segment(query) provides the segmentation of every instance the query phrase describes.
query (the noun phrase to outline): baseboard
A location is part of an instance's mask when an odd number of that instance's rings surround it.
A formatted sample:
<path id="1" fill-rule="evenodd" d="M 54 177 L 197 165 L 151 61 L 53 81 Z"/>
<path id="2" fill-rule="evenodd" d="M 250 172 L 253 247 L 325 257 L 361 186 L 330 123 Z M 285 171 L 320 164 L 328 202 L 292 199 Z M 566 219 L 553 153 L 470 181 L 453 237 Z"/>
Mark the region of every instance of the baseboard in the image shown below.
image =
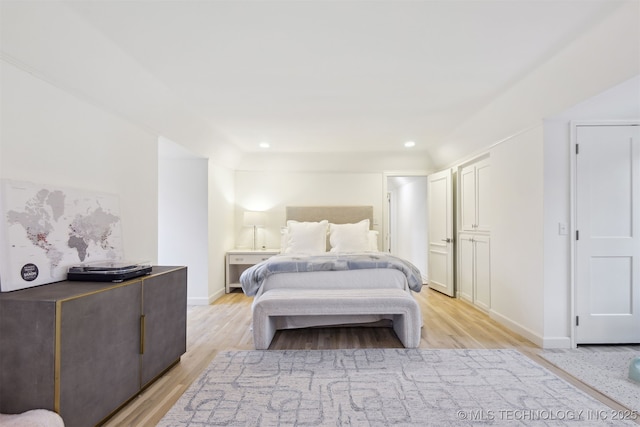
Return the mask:
<path id="1" fill-rule="evenodd" d="M 192 298 L 187 297 L 187 304 L 196 306 L 201 305 L 208 305 L 224 295 L 226 289 L 222 288 L 210 295 L 206 298 L 202 297 Z"/>
<path id="2" fill-rule="evenodd" d="M 225 294 L 225 288 L 222 288 L 220 289 L 209 296 L 208 304 L 210 304 L 216 300 L 221 297 Z"/>
<path id="3" fill-rule="evenodd" d="M 490 310 L 488 313 L 491 318 L 506 327 L 531 341 L 539 347 L 543 347 L 544 341 L 543 337 L 542 337 L 529 329 L 494 311 L 495 310 Z"/>
<path id="4" fill-rule="evenodd" d="M 572 348 L 571 341 L 570 337 L 545 337 L 543 340 L 543 348 L 548 349 L 568 349 Z"/>
<path id="5" fill-rule="evenodd" d="M 187 298 L 187 305 L 199 306 L 200 305 L 209 305 L 208 298 L 197 297 L 199 298 Z"/>
<path id="6" fill-rule="evenodd" d="M 492 310 L 491 309 L 488 313 L 491 318 L 504 326 L 528 339 L 543 349 L 549 349 L 553 348 L 560 349 L 572 349 L 570 337 L 544 337 L 500 314 Z"/>

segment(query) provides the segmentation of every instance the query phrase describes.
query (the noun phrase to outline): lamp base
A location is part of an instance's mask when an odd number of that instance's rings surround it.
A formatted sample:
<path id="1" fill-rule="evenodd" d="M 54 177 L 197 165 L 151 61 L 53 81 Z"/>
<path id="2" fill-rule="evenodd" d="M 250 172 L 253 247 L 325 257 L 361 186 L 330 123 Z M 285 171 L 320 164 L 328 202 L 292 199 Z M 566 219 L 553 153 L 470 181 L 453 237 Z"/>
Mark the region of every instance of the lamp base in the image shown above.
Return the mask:
<path id="1" fill-rule="evenodd" d="M 257 226 L 254 225 L 253 228 L 253 245 L 252 250 L 256 251 L 256 242 L 257 230 Z"/>

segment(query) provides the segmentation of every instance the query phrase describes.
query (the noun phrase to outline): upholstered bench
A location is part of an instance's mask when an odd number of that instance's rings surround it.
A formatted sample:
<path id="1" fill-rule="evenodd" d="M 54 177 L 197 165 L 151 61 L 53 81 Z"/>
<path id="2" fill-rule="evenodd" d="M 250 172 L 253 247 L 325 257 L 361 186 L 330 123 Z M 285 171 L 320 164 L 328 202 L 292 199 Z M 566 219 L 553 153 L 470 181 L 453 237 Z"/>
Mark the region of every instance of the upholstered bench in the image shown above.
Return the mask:
<path id="1" fill-rule="evenodd" d="M 268 349 L 277 329 L 277 316 L 360 315 L 391 315 L 395 333 L 406 348 L 417 348 L 420 342 L 422 323 L 420 309 L 416 301 L 409 292 L 399 289 L 350 289 L 328 290 L 304 289 L 272 289 L 259 296 L 253 307 L 253 336 L 256 349 Z"/>

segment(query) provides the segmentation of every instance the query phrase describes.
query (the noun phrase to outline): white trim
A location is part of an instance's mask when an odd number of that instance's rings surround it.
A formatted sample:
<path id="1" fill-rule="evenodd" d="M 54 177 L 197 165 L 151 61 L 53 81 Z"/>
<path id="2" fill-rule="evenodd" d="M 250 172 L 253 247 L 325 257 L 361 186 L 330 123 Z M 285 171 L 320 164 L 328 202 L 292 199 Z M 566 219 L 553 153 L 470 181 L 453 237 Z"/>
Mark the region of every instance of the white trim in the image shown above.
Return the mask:
<path id="1" fill-rule="evenodd" d="M 570 264 L 569 268 L 570 278 L 570 292 L 569 299 L 570 303 L 569 312 L 569 320 L 570 348 L 576 348 L 575 301 L 575 248 L 576 242 L 575 238 L 576 232 L 576 211 L 575 207 L 576 203 L 576 185 L 575 181 L 576 169 L 576 156 L 575 152 L 577 127 L 578 123 L 570 120 L 570 136 L 569 140 L 570 168 L 569 178 L 570 188 L 569 200 L 570 204 L 569 221 L 570 238 L 572 243 L 569 245 L 570 249 Z"/>
<path id="2" fill-rule="evenodd" d="M 496 312 L 491 310 L 487 313 L 492 319 L 529 340 L 538 346 L 544 349 L 554 348 L 557 349 L 567 349 L 571 348 L 571 337 L 545 337 L 539 335 L 527 328 Z"/>
<path id="3" fill-rule="evenodd" d="M 192 297 L 187 299 L 187 305 L 200 306 L 210 305 L 212 303 L 216 300 L 225 295 L 225 289 L 223 288 L 206 297 Z"/>
<path id="4" fill-rule="evenodd" d="M 571 341 L 571 337 L 543 337 L 543 343 L 542 348 L 547 349 L 568 349 L 572 348 Z"/>
<path id="5" fill-rule="evenodd" d="M 520 135 L 531 131 L 542 126 L 543 126 L 543 122 L 538 124 L 529 126 L 524 128 L 509 135 L 495 142 L 491 143 L 486 147 L 474 152 L 467 156 L 457 160 L 445 167 L 440 169 L 452 168 L 456 169 L 465 165 L 473 162 L 480 159 L 485 156 L 489 155 L 492 149 Z"/>
<path id="6" fill-rule="evenodd" d="M 576 313 L 576 285 L 575 281 L 576 269 L 575 257 L 577 241 L 575 240 L 577 219 L 576 202 L 576 157 L 575 150 L 577 134 L 577 128 L 580 126 L 640 126 L 640 119 L 624 119 L 622 120 L 574 120 L 570 121 L 570 136 L 569 145 L 570 155 L 570 193 L 569 197 L 570 201 L 570 237 L 573 241 L 570 245 L 570 293 L 569 297 L 570 305 L 569 321 L 571 326 L 570 329 L 570 348 L 577 348 L 575 319 Z"/>
<path id="7" fill-rule="evenodd" d="M 491 319 L 496 321 L 511 330 L 517 333 L 527 339 L 531 341 L 539 347 L 543 347 L 544 343 L 544 338 L 527 328 L 517 323 L 497 312 L 491 309 L 488 313 Z"/>
<path id="8" fill-rule="evenodd" d="M 208 304 L 210 304 L 216 300 L 220 298 L 224 295 L 225 295 L 225 288 L 223 287 L 209 296 L 208 300 Z"/>

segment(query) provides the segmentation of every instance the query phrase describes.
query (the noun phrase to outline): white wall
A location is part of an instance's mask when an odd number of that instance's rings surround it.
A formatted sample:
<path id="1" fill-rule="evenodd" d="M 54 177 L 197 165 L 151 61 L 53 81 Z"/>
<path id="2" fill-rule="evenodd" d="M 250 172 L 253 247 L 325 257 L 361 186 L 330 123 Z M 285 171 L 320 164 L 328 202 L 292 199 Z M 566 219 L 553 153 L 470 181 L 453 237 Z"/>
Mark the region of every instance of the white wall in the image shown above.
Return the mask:
<path id="1" fill-rule="evenodd" d="M 489 146 L 524 130 L 539 126 L 542 119 L 559 113 L 637 75 L 640 71 L 640 26 L 637 21 L 640 14 L 640 1 L 627 1 L 612 13 L 563 46 L 558 46 L 558 51 L 541 63 L 537 68 L 497 96 L 484 108 L 458 127 L 437 150 L 430 152 L 435 167 L 440 169 L 448 165 L 453 165 L 486 151 Z"/>
<path id="2" fill-rule="evenodd" d="M 190 238 L 191 254 L 161 252 L 158 238 L 160 226 L 165 232 L 162 248 L 173 245 L 181 236 L 170 236 L 177 229 L 173 223 L 168 230 L 165 223 L 159 224 L 159 187 L 158 136 L 84 99 L 5 62 L 0 62 L 2 94 L 0 98 L 0 153 L 0 178 L 15 179 L 117 194 L 120 200 L 125 256 L 129 259 L 150 261 L 189 266 L 189 303 L 208 303 L 224 293 L 224 253 L 234 246 L 234 170 L 219 165 L 216 159 L 199 159 L 165 166 L 164 182 L 174 189 L 173 198 L 181 198 L 179 203 L 196 208 L 197 213 L 191 212 L 195 221 L 182 222 L 189 237 L 182 237 L 181 244 Z M 169 219 L 177 212 L 168 211 Z M 203 221 L 205 226 L 195 226 Z"/>
<path id="3" fill-rule="evenodd" d="M 235 223 L 235 172 L 231 169 L 219 165 L 216 161 L 209 159 L 208 172 L 208 209 L 209 273 L 209 301 L 212 301 L 225 293 L 225 255 L 226 251 L 235 247 L 235 235 L 234 231 Z"/>
<path id="4" fill-rule="evenodd" d="M 199 158 L 171 141 L 161 138 L 159 142 L 158 177 L 158 264 L 187 266 L 187 299 L 189 304 L 205 305 L 209 303 L 208 274 L 208 204 L 208 163 L 207 159 Z"/>
<path id="5" fill-rule="evenodd" d="M 544 222 L 545 226 L 544 259 L 544 305 L 545 309 L 544 320 L 545 347 L 569 347 L 571 330 L 570 307 L 570 269 L 571 265 L 570 254 L 572 239 L 570 235 L 558 235 L 558 223 L 570 225 L 572 220 L 570 216 L 570 127 L 570 121 L 640 119 L 640 76 L 636 76 L 590 99 L 544 121 Z"/>
<path id="6" fill-rule="evenodd" d="M 119 196 L 122 221 L 125 257 L 157 262 L 157 140 L 155 136 L 115 115 L 105 111 L 3 61 L 0 65 L 2 95 L 0 99 L 0 145 L 2 152 L 0 177 L 115 194 Z"/>
<path id="7" fill-rule="evenodd" d="M 559 223 L 570 225 L 570 121 L 575 120 L 620 120 L 640 117 L 640 76 L 637 76 L 559 114 L 548 118 L 539 126 L 501 142 L 490 149 L 492 176 L 491 274 L 492 282 L 492 303 L 491 316 L 542 347 L 569 347 L 571 330 L 570 307 L 570 255 L 571 235 L 559 235 Z"/>
<path id="8" fill-rule="evenodd" d="M 6 2 L 2 1 L 0 19 L 2 57 L 39 76 L 79 98 L 95 104 L 100 108 L 125 118 L 138 127 L 156 135 L 162 135 L 204 157 L 215 159 L 219 164 L 234 165 L 242 153 L 207 121 L 195 114 L 158 79 L 133 59 L 76 11 L 73 2 L 36 2 L 26 1 Z"/>
<path id="9" fill-rule="evenodd" d="M 252 248 L 253 230 L 242 225 L 242 217 L 245 210 L 266 211 L 266 227 L 258 230 L 257 246 L 266 245 L 267 248 L 280 248 L 280 227 L 285 226 L 285 206 L 358 205 L 370 205 L 374 207 L 374 229 L 380 231 L 383 197 L 383 173 L 314 172 L 235 171 L 235 187 L 236 207 L 235 218 L 236 248 Z"/>
<path id="10" fill-rule="evenodd" d="M 157 79 L 77 14 L 72 5 L 55 2 L 4 2 L 0 16 L 0 27 L 2 31 L 2 97 L 0 158 L 0 177 L 29 180 L 110 192 L 120 195 L 126 256 L 133 259 L 144 259 L 158 263 L 158 137 L 162 135 L 208 160 L 208 175 L 202 184 L 208 193 L 208 227 L 198 231 L 208 236 L 208 260 L 210 264 L 206 293 L 209 302 L 224 291 L 224 252 L 233 246 L 233 170 L 241 153 L 207 122 L 190 111 Z"/>
<path id="11" fill-rule="evenodd" d="M 490 152 L 492 194 L 491 207 L 491 316 L 533 341 L 540 344 L 543 336 L 544 312 L 544 259 L 543 234 L 544 230 L 543 215 L 543 134 L 542 125 L 534 129 L 519 135 L 494 147 Z"/>

